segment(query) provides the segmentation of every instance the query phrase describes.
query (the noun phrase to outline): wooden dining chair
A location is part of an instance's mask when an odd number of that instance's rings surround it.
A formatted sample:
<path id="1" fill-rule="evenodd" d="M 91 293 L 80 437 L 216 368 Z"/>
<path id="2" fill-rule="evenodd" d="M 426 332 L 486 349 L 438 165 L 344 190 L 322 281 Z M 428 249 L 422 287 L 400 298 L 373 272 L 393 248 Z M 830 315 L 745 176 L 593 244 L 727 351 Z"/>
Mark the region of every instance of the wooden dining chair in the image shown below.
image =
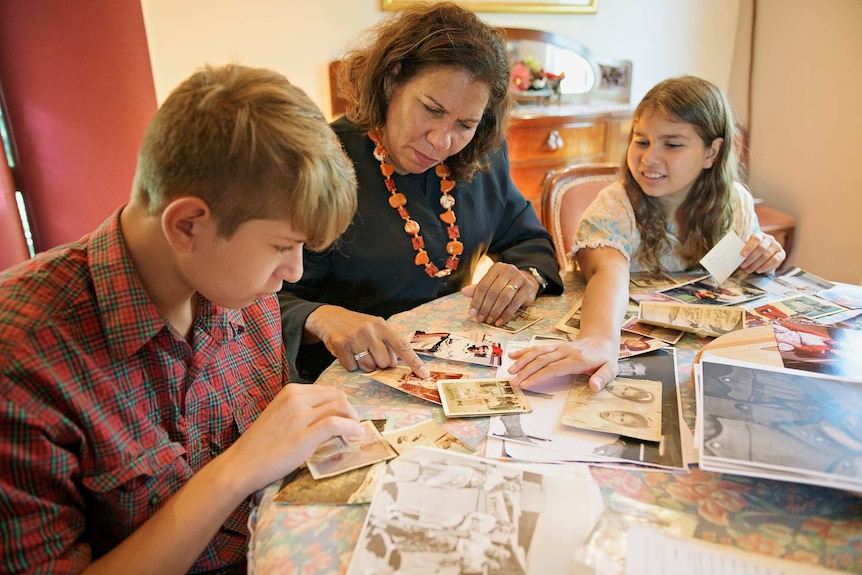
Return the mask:
<path id="1" fill-rule="evenodd" d="M 584 212 L 601 190 L 619 177 L 620 165 L 613 163 L 587 163 L 567 166 L 548 172 L 542 183 L 541 204 L 541 219 L 544 226 L 551 234 L 561 272 L 575 269 L 569 254 L 577 227 Z"/>

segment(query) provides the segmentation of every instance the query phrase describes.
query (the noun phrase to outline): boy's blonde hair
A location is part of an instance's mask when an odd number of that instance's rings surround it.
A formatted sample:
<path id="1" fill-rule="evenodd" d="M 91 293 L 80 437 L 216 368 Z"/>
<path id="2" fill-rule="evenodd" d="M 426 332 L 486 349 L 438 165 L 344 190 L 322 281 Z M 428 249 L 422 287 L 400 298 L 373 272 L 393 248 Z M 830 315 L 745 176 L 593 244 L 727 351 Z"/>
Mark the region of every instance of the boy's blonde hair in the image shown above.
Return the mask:
<path id="1" fill-rule="evenodd" d="M 355 177 L 352 165 L 320 111 L 304 92 L 275 71 L 234 65 L 207 67 L 194 74 L 175 89 L 155 114 L 146 131 L 139 155 L 133 193 L 155 215 L 173 198 L 190 195 L 207 201 L 218 224 L 218 232 L 229 239 L 242 223 L 253 219 L 288 220 L 295 230 L 305 235 L 309 249 L 323 249 L 332 243 L 349 225 L 357 206 Z"/>

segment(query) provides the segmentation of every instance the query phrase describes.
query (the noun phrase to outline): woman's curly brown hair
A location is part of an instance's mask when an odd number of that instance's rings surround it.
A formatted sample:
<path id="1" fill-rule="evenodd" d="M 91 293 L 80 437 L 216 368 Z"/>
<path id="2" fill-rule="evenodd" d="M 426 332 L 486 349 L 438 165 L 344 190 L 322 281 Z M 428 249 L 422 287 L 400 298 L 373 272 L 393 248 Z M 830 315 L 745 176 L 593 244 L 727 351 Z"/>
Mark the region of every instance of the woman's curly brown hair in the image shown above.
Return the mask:
<path id="1" fill-rule="evenodd" d="M 474 79 L 489 86 L 489 101 L 473 138 L 465 148 L 446 161 L 454 179 L 471 180 L 476 171 L 488 169 L 488 155 L 501 146 L 504 140 L 511 108 L 509 92 L 510 65 L 503 31 L 486 24 L 473 13 L 450 2 L 412 5 L 383 20 L 367 32 L 365 46 L 351 50 L 344 57 L 339 75 L 339 86 L 346 103 L 346 115 L 352 122 L 365 129 L 382 128 L 385 124 L 389 98 L 386 84 L 403 85 L 419 74 L 441 67 L 451 67 L 466 71 Z"/>

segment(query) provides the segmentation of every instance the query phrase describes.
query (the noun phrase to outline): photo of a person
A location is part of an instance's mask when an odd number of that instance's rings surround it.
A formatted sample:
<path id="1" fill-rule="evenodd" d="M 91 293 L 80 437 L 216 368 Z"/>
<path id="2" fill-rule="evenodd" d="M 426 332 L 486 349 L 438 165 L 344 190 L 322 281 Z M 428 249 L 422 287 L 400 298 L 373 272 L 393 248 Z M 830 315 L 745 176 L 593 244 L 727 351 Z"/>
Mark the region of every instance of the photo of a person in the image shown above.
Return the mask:
<path id="1" fill-rule="evenodd" d="M 521 423 L 521 414 L 513 413 L 515 414 L 507 414 L 500 416 L 500 422 L 502 425 L 502 430 L 498 426 L 491 429 L 491 435 L 495 437 L 534 445 L 538 443 L 546 443 L 552 441 L 548 438 L 527 434 L 523 429 Z"/>
<path id="2" fill-rule="evenodd" d="M 650 349 L 650 344 L 643 338 L 628 338 L 621 342 L 620 347 L 620 351 L 645 351 Z"/>
<path id="3" fill-rule="evenodd" d="M 615 396 L 626 400 L 638 403 L 650 403 L 655 401 L 655 395 L 649 391 L 631 384 L 623 382 L 619 380 L 614 380 L 606 385 L 605 389 Z"/>
<path id="4" fill-rule="evenodd" d="M 408 366 L 399 365 L 395 367 L 376 371 L 369 374 L 369 378 L 388 386 L 413 396 L 440 405 L 441 401 L 437 387 L 437 379 L 459 379 L 465 377 L 465 373 L 435 370 L 431 370 L 429 378 L 421 378 L 414 374 Z"/>
<path id="5" fill-rule="evenodd" d="M 618 376 L 623 377 L 633 377 L 644 376 L 646 373 L 646 366 L 644 363 L 628 360 L 630 361 L 619 361 L 619 367 Z"/>
<path id="6" fill-rule="evenodd" d="M 411 348 L 418 353 L 450 360 L 489 366 L 499 366 L 502 360 L 503 351 L 501 343 L 490 334 L 480 332 L 448 333 L 428 333 L 416 331 L 412 337 Z"/>
<path id="7" fill-rule="evenodd" d="M 660 441 L 662 432 L 662 402 L 660 398 L 662 391 L 662 383 L 656 380 L 640 379 L 615 380 L 608 383 L 602 391 L 594 392 L 582 386 L 573 386 L 569 391 L 560 421 L 564 425 L 576 428 L 615 434 L 647 441 Z"/>
<path id="8" fill-rule="evenodd" d="M 641 414 L 633 412 L 621 410 L 614 410 L 610 411 L 603 411 L 598 415 L 603 419 L 609 422 L 627 427 L 644 428 L 652 427 L 652 421 L 647 417 Z"/>
<path id="9" fill-rule="evenodd" d="M 862 424 L 857 407 L 862 399 L 862 391 L 856 381 L 832 379 L 805 373 L 721 364 L 706 360 L 701 362 L 703 403 L 703 455 L 731 462 L 743 462 L 756 466 L 765 466 L 799 476 L 812 472 L 859 478 L 862 474 Z"/>

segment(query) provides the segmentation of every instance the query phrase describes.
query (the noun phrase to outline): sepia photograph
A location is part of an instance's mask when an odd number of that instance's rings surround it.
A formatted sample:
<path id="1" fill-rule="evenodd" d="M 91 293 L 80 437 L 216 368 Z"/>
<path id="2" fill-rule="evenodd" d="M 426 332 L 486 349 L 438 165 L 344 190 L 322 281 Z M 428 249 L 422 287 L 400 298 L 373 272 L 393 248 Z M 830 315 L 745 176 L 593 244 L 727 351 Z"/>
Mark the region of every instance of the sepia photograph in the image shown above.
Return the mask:
<path id="1" fill-rule="evenodd" d="M 520 388 L 512 385 L 509 380 L 489 379 L 464 379 L 460 380 L 438 380 L 438 387 L 445 415 L 449 417 L 500 415 L 506 413 L 519 413 L 532 411 L 530 405 Z"/>
<path id="2" fill-rule="evenodd" d="M 555 326 L 555 328 L 566 333 L 577 335 L 580 333 L 580 314 L 581 300 L 580 300 L 569 309 L 565 315 Z"/>
<path id="3" fill-rule="evenodd" d="M 662 406 L 661 399 L 662 385 L 660 381 L 628 378 L 612 380 L 596 393 L 586 386 L 573 385 L 568 395 L 561 420 L 564 425 L 584 429 L 619 435 L 649 441 L 660 441 L 662 433 L 661 419 L 662 415 Z"/>
<path id="4" fill-rule="evenodd" d="M 559 382 L 540 396 L 529 395 L 533 412 L 490 418 L 485 457 L 504 458 L 521 461 L 552 463 L 571 461 L 584 461 L 607 465 L 617 463 L 628 465 L 633 463 L 665 469 L 681 470 L 686 468 L 687 462 L 683 448 L 683 434 L 690 438 L 691 434 L 681 417 L 681 403 L 676 376 L 676 354 L 674 348 L 667 348 L 633 358 L 620 360 L 620 373 L 617 379 L 621 381 L 628 377 L 661 381 L 661 439 L 657 442 L 580 429 L 564 425 L 560 421 L 572 383 Z M 583 378 L 573 385 L 586 386 Z"/>
<path id="5" fill-rule="evenodd" d="M 437 387 L 437 381 L 441 379 L 461 379 L 467 377 L 466 373 L 448 371 L 430 370 L 431 376 L 423 379 L 415 375 L 409 366 L 399 365 L 392 368 L 378 370 L 368 374 L 368 378 L 418 398 L 440 405 L 441 401 Z"/>
<path id="6" fill-rule="evenodd" d="M 571 554 L 558 552 L 583 543 L 601 513 L 601 497 L 594 481 L 588 475 L 574 478 L 567 475 L 537 473 L 515 466 L 417 446 L 390 463 L 371 504 L 347 571 L 347 575 L 410 575 L 424 573 L 503 575 L 563 575 L 571 572 Z"/>
<path id="7" fill-rule="evenodd" d="M 745 309 L 738 307 L 726 307 L 686 304 L 671 304 L 659 302 L 644 302 L 640 303 L 638 321 L 649 324 L 695 333 L 699 335 L 716 337 L 737 330 L 745 328 Z"/>
<path id="8" fill-rule="evenodd" d="M 470 455 L 475 454 L 476 450 L 432 420 L 428 420 L 411 425 L 383 432 L 383 436 L 398 453 L 402 454 L 411 448 L 420 445 L 437 448 Z"/>
<path id="9" fill-rule="evenodd" d="M 628 319 L 623 325 L 621 330 L 659 340 L 660 340 L 672 345 L 677 343 L 685 333 L 680 330 L 652 325 L 639 322 L 636 316 Z"/>
<path id="10" fill-rule="evenodd" d="M 501 326 L 489 325 L 489 327 L 503 331 L 512 334 L 517 333 L 528 327 L 537 323 L 543 319 L 541 316 L 528 312 L 523 309 L 518 309 L 509 321 L 505 324 Z"/>
<path id="11" fill-rule="evenodd" d="M 371 421 L 367 420 L 361 422 L 364 434 L 361 438 L 350 438 L 336 437 L 321 444 L 318 448 L 306 462 L 309 471 L 314 479 L 331 477 L 349 471 L 374 464 L 397 456 L 397 452 L 391 447 L 388 441 L 384 439 Z"/>

